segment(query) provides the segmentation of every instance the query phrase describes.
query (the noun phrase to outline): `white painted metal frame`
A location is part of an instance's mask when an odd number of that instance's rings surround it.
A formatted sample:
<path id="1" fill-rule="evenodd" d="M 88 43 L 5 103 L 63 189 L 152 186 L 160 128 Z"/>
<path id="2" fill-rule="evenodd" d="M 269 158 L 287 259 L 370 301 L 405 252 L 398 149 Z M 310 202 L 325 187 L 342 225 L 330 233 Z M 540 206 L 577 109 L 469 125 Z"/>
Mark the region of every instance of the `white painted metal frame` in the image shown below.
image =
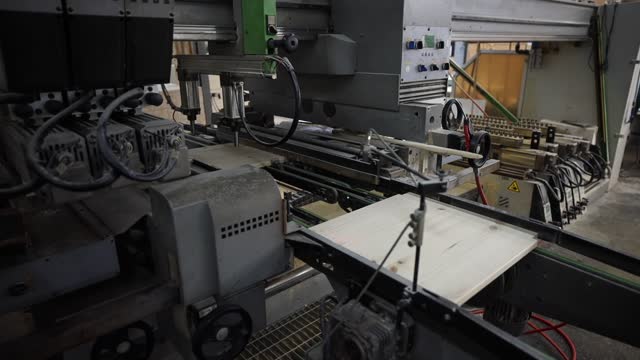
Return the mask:
<path id="1" fill-rule="evenodd" d="M 611 178 L 609 185 L 609 189 L 616 185 L 618 181 L 628 139 L 629 135 L 630 135 L 631 125 L 630 119 L 639 90 L 640 74 L 640 48 L 639 50 L 635 62 L 631 83 L 628 94 L 620 130 L 617 136 L 619 140 L 618 141 L 613 161 Z"/>

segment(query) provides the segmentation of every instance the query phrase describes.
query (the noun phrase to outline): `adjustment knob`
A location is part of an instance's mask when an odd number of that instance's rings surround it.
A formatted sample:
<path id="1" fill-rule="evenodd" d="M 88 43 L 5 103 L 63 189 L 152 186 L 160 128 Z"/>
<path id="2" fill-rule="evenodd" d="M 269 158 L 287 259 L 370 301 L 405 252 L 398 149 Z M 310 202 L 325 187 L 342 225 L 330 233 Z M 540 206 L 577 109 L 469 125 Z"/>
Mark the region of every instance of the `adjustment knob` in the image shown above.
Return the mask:
<path id="1" fill-rule="evenodd" d="M 148 92 L 150 93 L 145 94 L 144 98 L 144 102 L 147 104 L 155 106 L 159 106 L 163 104 L 164 99 L 163 98 L 160 94 L 156 93 Z"/>
<path id="2" fill-rule="evenodd" d="M 299 43 L 299 39 L 293 34 L 287 34 L 280 40 L 269 39 L 267 43 L 268 47 L 272 49 L 280 48 L 284 49 L 287 53 L 291 53 L 298 49 Z"/>

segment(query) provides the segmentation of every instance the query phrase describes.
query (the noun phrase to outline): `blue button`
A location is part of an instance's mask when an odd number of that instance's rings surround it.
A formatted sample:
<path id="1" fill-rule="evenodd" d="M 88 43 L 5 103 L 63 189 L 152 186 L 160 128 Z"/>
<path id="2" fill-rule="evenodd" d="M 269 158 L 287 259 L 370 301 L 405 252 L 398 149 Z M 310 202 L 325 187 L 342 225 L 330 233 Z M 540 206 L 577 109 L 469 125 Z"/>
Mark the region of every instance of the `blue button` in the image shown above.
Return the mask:
<path id="1" fill-rule="evenodd" d="M 426 65 L 421 65 L 423 64 L 419 65 L 418 66 L 418 67 L 417 71 L 420 72 L 424 72 L 428 71 L 428 69 Z"/>
<path id="2" fill-rule="evenodd" d="M 416 49 L 416 45 L 415 41 L 408 41 L 406 45 L 407 49 Z"/>

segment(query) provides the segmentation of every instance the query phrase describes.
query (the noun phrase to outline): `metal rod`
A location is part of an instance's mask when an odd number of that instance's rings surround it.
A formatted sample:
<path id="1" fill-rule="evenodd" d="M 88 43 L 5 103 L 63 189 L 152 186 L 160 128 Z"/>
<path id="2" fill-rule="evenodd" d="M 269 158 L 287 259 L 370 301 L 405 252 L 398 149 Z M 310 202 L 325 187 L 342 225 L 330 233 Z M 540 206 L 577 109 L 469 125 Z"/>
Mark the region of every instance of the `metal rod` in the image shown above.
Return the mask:
<path id="1" fill-rule="evenodd" d="M 414 268 L 413 281 L 412 288 L 413 292 L 416 292 L 417 290 L 419 274 L 421 248 L 421 247 L 422 246 L 416 246 L 416 251 L 415 255 Z"/>
<path id="2" fill-rule="evenodd" d="M 288 289 L 321 273 L 308 265 L 305 265 L 301 267 L 269 280 L 265 289 L 265 297 L 271 297 Z"/>

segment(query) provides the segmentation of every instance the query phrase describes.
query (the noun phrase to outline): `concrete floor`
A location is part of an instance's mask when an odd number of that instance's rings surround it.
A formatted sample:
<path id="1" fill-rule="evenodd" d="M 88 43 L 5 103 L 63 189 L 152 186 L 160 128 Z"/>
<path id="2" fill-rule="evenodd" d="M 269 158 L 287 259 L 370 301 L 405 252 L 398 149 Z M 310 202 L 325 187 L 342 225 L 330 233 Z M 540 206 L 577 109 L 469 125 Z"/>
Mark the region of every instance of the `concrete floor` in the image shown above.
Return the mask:
<path id="1" fill-rule="evenodd" d="M 609 192 L 589 205 L 587 214 L 569 226 L 568 230 L 576 233 L 608 247 L 640 257 L 640 220 L 638 216 L 640 212 L 640 168 L 634 167 L 625 172 L 619 183 Z M 578 352 L 578 359 L 590 360 L 601 359 L 640 359 L 640 349 L 570 326 L 566 326 L 565 330 L 574 341 Z M 538 335 L 527 336 L 526 342 L 550 354 L 556 355 L 556 351 Z M 574 259 L 598 266 L 594 262 L 573 255 Z M 565 348 L 561 338 L 550 333 L 555 340 Z M 632 278 L 629 274 L 617 274 Z"/>
<path id="2" fill-rule="evenodd" d="M 587 214 L 569 226 L 569 230 L 612 248 L 618 250 L 640 256 L 640 220 L 638 216 L 640 212 L 640 177 L 625 177 L 609 193 L 589 205 Z"/>

